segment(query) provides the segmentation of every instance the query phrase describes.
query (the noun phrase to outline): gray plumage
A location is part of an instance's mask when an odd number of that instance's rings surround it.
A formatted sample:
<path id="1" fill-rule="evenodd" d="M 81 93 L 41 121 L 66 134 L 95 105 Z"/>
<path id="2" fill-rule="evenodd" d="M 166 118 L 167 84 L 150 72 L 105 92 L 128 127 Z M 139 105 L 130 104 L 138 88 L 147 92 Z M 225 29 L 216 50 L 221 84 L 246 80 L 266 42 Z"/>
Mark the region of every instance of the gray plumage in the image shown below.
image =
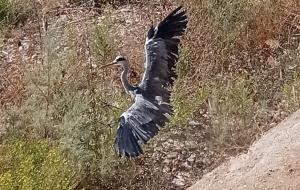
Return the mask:
<path id="1" fill-rule="evenodd" d="M 157 126 L 163 127 L 168 120 L 167 115 L 174 114 L 170 102 L 170 87 L 172 87 L 175 77 L 176 79 L 175 65 L 178 60 L 178 46 L 180 41 L 177 37 L 182 36 L 187 26 L 187 18 L 184 11 L 178 12 L 182 7 L 180 6 L 169 14 L 165 19 L 158 24 L 155 28 L 151 27 L 148 33 L 145 45 L 145 71 L 141 83 L 137 86 L 131 86 L 127 80 L 128 66 L 128 61 L 119 55 L 110 65 L 120 65 L 124 68 L 121 77 L 122 83 L 127 93 L 129 93 L 135 102 L 127 111 L 122 114 L 118 121 L 120 122 L 115 139 L 115 150 L 119 156 L 124 155 L 131 157 L 139 156 L 143 152 L 140 143 L 146 143 L 157 134 L 159 130 Z"/>

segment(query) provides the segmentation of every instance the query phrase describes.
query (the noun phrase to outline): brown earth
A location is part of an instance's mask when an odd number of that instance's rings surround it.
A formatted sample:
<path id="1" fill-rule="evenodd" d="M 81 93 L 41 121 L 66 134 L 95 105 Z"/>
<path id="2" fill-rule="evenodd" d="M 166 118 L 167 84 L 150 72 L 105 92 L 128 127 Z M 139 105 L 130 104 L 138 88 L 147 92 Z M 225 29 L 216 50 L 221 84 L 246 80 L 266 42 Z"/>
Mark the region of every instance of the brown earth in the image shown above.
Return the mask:
<path id="1" fill-rule="evenodd" d="M 232 189 L 255 190 L 260 189 L 269 190 L 273 189 L 277 190 L 281 189 L 288 190 L 300 190 L 300 109 L 297 112 L 269 131 L 253 144 L 250 148 L 247 154 L 240 155 L 223 164 L 208 174 L 204 175 L 202 179 L 188 189 L 189 190 L 209 190 L 214 189 L 218 190 L 225 189 L 227 190 Z"/>

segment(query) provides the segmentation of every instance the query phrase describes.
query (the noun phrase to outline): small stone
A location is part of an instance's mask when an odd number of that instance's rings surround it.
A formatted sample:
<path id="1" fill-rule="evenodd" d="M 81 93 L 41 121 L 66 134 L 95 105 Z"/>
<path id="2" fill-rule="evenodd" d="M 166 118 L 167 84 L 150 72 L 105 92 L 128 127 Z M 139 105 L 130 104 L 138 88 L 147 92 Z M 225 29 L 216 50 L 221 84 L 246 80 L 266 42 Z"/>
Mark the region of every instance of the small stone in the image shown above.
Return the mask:
<path id="1" fill-rule="evenodd" d="M 190 121 L 189 124 L 193 126 L 197 126 L 202 124 L 201 123 L 194 121 Z"/>
<path id="2" fill-rule="evenodd" d="M 179 154 L 177 158 L 179 160 L 183 160 L 184 158 L 185 157 L 181 154 Z"/>
<path id="3" fill-rule="evenodd" d="M 283 119 L 289 116 L 289 114 L 287 112 L 283 111 L 281 111 L 280 116 L 281 114 L 281 119 Z"/>
<path id="4" fill-rule="evenodd" d="M 166 148 L 170 147 L 170 143 L 169 142 L 165 142 L 161 144 L 164 145 L 162 146 Z"/>
<path id="5" fill-rule="evenodd" d="M 162 162 L 165 164 L 169 164 L 170 162 L 170 160 L 168 159 L 166 159 Z"/>
<path id="6" fill-rule="evenodd" d="M 208 158 L 204 158 L 202 161 L 204 165 L 210 165 L 211 163 L 210 159 Z"/>
<path id="7" fill-rule="evenodd" d="M 280 122 L 280 112 L 278 112 L 273 115 L 274 120 L 278 122 L 279 120 Z"/>
<path id="8" fill-rule="evenodd" d="M 165 173 L 169 173 L 171 171 L 170 167 L 166 166 L 163 168 L 163 172 Z"/>
<path id="9" fill-rule="evenodd" d="M 193 167 L 189 165 L 188 162 L 184 162 L 183 164 L 182 162 L 182 167 L 187 170 L 189 170 Z"/>
<path id="10" fill-rule="evenodd" d="M 194 163 L 196 155 L 197 154 L 191 154 L 189 158 L 186 160 L 190 163 Z"/>
<path id="11" fill-rule="evenodd" d="M 172 152 L 168 154 L 167 157 L 170 158 L 177 158 L 178 154 L 177 152 Z"/>
<path id="12" fill-rule="evenodd" d="M 181 172 L 182 176 L 186 179 L 191 177 L 191 174 L 188 172 Z"/>
<path id="13" fill-rule="evenodd" d="M 276 126 L 278 124 L 274 122 L 273 122 L 268 125 L 272 128 Z"/>
<path id="14" fill-rule="evenodd" d="M 182 177 L 181 175 L 177 175 L 175 179 L 173 179 L 172 183 L 177 186 L 184 186 L 185 185 L 185 181 Z"/>
<path id="15" fill-rule="evenodd" d="M 186 150 L 182 150 L 181 153 L 183 155 L 187 155 L 188 153 L 188 151 Z"/>

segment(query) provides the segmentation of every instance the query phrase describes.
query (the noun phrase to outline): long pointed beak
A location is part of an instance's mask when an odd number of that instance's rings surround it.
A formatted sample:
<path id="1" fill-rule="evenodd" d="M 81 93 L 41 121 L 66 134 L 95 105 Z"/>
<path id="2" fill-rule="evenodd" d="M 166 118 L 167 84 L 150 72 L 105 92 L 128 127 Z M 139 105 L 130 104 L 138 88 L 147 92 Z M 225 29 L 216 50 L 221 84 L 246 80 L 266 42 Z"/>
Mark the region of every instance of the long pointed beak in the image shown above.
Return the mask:
<path id="1" fill-rule="evenodd" d="M 113 61 L 115 62 L 112 62 L 108 64 L 102 66 L 99 68 L 104 68 L 115 64 L 117 62 Z"/>

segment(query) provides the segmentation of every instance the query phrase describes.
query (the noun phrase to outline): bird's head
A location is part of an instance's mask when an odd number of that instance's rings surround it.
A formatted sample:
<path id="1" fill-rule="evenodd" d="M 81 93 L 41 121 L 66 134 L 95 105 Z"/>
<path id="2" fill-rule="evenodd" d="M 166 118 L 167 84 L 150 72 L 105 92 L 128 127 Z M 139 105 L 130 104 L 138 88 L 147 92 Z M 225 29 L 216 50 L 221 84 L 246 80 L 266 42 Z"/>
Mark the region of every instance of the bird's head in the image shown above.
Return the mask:
<path id="1" fill-rule="evenodd" d="M 127 61 L 124 57 L 120 56 L 117 56 L 114 61 L 108 64 L 103 66 L 103 67 L 120 65 L 124 67 L 126 64 L 127 66 Z"/>

